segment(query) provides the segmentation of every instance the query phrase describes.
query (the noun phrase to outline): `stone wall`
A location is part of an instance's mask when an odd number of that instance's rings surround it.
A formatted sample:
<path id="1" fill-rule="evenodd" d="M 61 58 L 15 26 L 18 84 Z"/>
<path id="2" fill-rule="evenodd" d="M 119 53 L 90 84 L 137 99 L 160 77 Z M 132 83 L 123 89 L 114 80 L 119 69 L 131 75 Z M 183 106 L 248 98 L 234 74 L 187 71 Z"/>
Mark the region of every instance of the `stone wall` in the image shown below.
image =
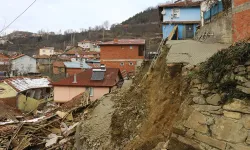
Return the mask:
<path id="1" fill-rule="evenodd" d="M 250 96 L 250 62 L 246 62 L 245 65 L 239 65 L 234 68 L 231 73 L 226 74 L 222 79 L 220 83 L 214 84 L 212 78 L 208 77 L 206 81 L 202 81 L 196 78 L 191 81 L 191 86 L 190 93 L 186 100 L 182 105 L 179 113 L 178 120 L 174 126 L 172 135 L 168 144 L 168 150 L 188 150 L 192 149 L 209 150 L 250 150 L 250 102 L 247 97 Z M 227 93 L 223 93 L 221 89 L 221 85 L 229 81 L 235 84 L 235 90 L 242 94 L 238 100 L 239 94 L 233 97 Z"/>
<path id="2" fill-rule="evenodd" d="M 213 20 L 212 22 L 206 24 L 202 27 L 198 31 L 195 37 L 196 40 L 209 43 L 232 43 L 232 14 L 230 10 L 229 12 L 225 13 L 221 13 L 216 16 Z"/>

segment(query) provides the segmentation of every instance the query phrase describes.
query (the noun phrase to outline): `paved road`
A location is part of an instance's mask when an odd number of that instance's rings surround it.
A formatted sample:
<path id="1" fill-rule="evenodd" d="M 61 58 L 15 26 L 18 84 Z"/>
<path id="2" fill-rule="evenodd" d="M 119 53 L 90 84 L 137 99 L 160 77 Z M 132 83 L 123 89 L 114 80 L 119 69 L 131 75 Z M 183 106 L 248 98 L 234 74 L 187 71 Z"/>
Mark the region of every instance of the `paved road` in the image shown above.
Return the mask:
<path id="1" fill-rule="evenodd" d="M 224 48 L 226 48 L 230 46 L 229 44 L 223 44 L 215 43 L 211 44 L 203 43 L 197 41 L 191 40 L 174 40 L 172 41 L 168 41 L 167 44 L 169 44 L 171 47 L 170 51 L 167 57 L 167 63 L 173 63 L 184 62 L 194 65 L 205 61 L 215 53 Z"/>

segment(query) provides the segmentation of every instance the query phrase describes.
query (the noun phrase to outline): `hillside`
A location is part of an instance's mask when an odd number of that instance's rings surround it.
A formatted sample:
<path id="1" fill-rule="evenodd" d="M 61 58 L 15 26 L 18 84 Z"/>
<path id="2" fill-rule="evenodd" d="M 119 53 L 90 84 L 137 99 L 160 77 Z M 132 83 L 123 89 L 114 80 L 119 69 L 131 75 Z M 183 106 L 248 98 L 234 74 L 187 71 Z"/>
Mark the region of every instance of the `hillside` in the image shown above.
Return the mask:
<path id="1" fill-rule="evenodd" d="M 22 52 L 29 55 L 33 55 L 38 53 L 38 49 L 45 46 L 52 46 L 58 49 L 64 49 L 68 45 L 72 45 L 72 38 L 74 35 L 74 45 L 76 45 L 78 41 L 85 40 L 85 39 L 94 41 L 98 40 L 99 41 L 103 41 L 103 32 L 102 28 L 91 28 L 90 30 L 74 33 L 70 33 L 62 35 L 55 35 L 51 34 L 49 35 L 45 35 L 38 37 L 32 36 L 32 33 L 26 32 L 21 32 L 21 31 L 9 34 L 7 37 L 11 38 L 11 41 L 15 44 L 9 45 L 0 45 L 0 50 L 15 51 Z M 104 41 L 112 40 L 115 38 L 145 38 L 149 43 L 149 39 L 155 38 L 155 37 L 159 38 L 160 36 L 161 30 L 160 26 L 157 22 L 158 18 L 157 9 L 153 8 L 150 8 L 137 14 L 125 21 L 120 24 L 112 25 L 110 29 L 105 31 Z M 158 43 L 157 41 L 150 41 L 151 45 L 146 47 L 151 51 L 154 50 Z M 26 36 L 21 36 L 22 33 L 30 33 L 24 35 Z"/>
<path id="2" fill-rule="evenodd" d="M 134 24 L 145 24 L 155 22 L 159 22 L 159 18 L 158 9 L 156 8 L 151 7 L 143 11 L 138 13 L 132 17 L 131 17 L 125 21 L 121 23 L 124 25 L 127 24 L 133 25 Z"/>

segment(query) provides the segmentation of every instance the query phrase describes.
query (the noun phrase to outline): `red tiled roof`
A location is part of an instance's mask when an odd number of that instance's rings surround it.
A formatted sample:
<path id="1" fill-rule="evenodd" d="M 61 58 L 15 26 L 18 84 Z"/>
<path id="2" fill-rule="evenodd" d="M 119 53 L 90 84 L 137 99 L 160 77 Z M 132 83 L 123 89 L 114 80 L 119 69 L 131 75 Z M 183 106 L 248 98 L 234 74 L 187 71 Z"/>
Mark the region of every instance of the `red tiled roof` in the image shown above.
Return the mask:
<path id="1" fill-rule="evenodd" d="M 100 52 L 90 51 L 88 52 L 83 52 L 82 55 L 95 55 L 100 54 Z"/>
<path id="2" fill-rule="evenodd" d="M 53 62 L 53 67 L 64 67 L 64 63 L 61 61 L 57 61 Z"/>
<path id="3" fill-rule="evenodd" d="M 145 39 L 117 39 L 119 40 L 115 40 L 101 43 L 100 45 L 99 43 L 100 46 L 105 45 L 145 45 Z"/>
<path id="4" fill-rule="evenodd" d="M 25 56 L 25 54 L 18 54 L 20 55 L 15 55 L 11 57 L 11 59 L 15 59 Z"/>
<path id="5" fill-rule="evenodd" d="M 162 8 L 167 7 L 193 7 L 200 6 L 201 2 L 201 1 L 194 2 L 190 1 L 184 2 L 186 1 L 182 1 L 180 2 L 172 3 L 168 3 L 157 6 L 160 7 L 164 7 Z"/>
<path id="6" fill-rule="evenodd" d="M 89 69 L 82 72 L 76 75 L 77 81 L 77 83 L 73 83 L 74 79 L 74 76 L 71 76 L 67 78 L 61 80 L 57 82 L 54 82 L 50 85 L 57 86 L 67 86 L 84 87 L 112 87 L 116 85 L 117 83 L 116 81 L 117 77 L 122 78 L 120 71 L 118 68 L 106 68 L 105 77 L 104 75 L 104 80 L 100 81 L 97 81 L 91 80 L 92 74 L 92 69 Z"/>

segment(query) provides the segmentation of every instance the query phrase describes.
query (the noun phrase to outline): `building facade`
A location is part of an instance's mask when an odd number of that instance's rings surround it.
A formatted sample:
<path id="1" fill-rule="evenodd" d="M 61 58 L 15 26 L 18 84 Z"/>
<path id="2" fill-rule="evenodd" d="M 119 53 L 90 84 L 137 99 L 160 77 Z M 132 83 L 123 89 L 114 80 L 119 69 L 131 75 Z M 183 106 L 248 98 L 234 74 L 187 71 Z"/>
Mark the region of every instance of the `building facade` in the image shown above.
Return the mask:
<path id="1" fill-rule="evenodd" d="M 36 59 L 27 55 L 21 54 L 19 55 L 13 56 L 11 59 L 11 76 L 24 75 L 24 74 L 33 73 L 37 73 L 36 60 Z"/>
<path id="2" fill-rule="evenodd" d="M 250 40 L 250 1 L 248 0 L 232 0 L 232 4 L 233 10 L 232 8 L 233 18 L 232 24 L 233 30 L 233 41 L 236 42 L 243 40 Z"/>
<path id="3" fill-rule="evenodd" d="M 106 42 L 100 44 L 101 52 L 100 54 L 101 64 L 105 64 L 108 67 L 114 68 L 118 68 L 122 71 L 121 72 L 125 71 L 132 74 L 135 72 L 137 66 L 140 66 L 143 61 L 145 57 L 145 40 L 143 39 L 115 39 L 114 41 Z"/>
<path id="4" fill-rule="evenodd" d="M 182 1 L 174 3 L 170 3 L 159 5 L 159 12 L 161 17 L 163 37 L 164 39 L 168 38 L 175 26 L 177 26 L 177 30 L 175 34 L 174 39 L 178 39 L 179 40 L 193 38 L 195 34 L 196 30 L 196 27 L 201 23 L 201 19 L 200 2 L 195 2 L 189 1 L 185 2 L 183 1 Z"/>
<path id="5" fill-rule="evenodd" d="M 121 87 L 123 83 L 123 79 L 121 73 L 118 68 L 103 68 L 99 69 L 90 69 L 74 75 L 53 83 L 52 84 L 54 88 L 54 101 L 58 103 L 64 103 L 69 101 L 76 96 L 86 91 L 87 89 L 90 94 L 90 100 L 94 101 L 95 100 L 100 98 L 104 95 L 111 92 L 114 88 Z"/>
<path id="6" fill-rule="evenodd" d="M 45 48 L 41 48 L 39 51 L 39 55 L 45 55 L 50 56 L 55 54 L 54 49 L 54 47 L 43 47 Z"/>

